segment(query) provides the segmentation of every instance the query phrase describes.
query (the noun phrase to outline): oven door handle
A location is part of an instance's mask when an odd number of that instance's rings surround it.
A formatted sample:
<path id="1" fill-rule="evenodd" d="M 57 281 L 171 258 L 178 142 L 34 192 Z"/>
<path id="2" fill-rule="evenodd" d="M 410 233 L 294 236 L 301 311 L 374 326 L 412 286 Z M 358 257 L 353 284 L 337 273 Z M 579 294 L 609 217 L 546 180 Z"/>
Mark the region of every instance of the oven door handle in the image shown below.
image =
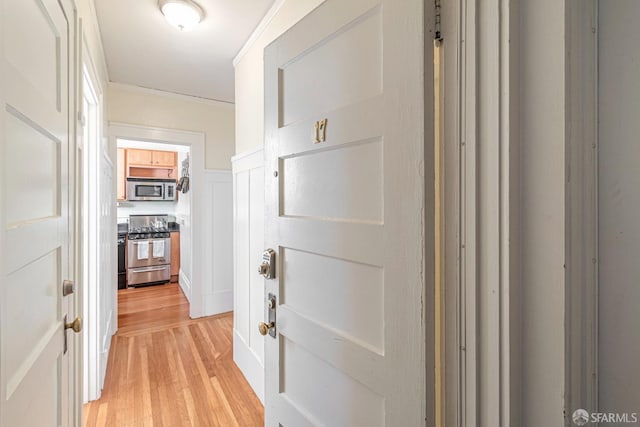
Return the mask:
<path id="1" fill-rule="evenodd" d="M 140 268 L 133 268 L 130 270 L 134 273 L 143 273 L 147 272 L 158 271 L 167 269 L 168 265 L 163 265 L 161 266 L 150 267 Z"/>

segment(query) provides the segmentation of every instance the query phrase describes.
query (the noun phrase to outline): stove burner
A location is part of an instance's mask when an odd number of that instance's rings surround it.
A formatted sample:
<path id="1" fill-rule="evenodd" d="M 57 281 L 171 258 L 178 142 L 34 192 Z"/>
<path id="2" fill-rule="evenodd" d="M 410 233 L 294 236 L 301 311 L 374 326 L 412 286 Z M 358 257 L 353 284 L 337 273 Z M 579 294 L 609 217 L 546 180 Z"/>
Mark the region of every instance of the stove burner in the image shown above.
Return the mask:
<path id="1" fill-rule="evenodd" d="M 162 226 L 164 227 L 134 227 L 129 229 L 129 233 L 162 233 L 169 232 L 169 228 Z"/>
<path id="2" fill-rule="evenodd" d="M 166 231 L 161 232 L 157 231 L 155 232 L 129 232 L 128 236 L 129 240 L 155 239 L 162 238 L 170 238 L 170 232 Z"/>

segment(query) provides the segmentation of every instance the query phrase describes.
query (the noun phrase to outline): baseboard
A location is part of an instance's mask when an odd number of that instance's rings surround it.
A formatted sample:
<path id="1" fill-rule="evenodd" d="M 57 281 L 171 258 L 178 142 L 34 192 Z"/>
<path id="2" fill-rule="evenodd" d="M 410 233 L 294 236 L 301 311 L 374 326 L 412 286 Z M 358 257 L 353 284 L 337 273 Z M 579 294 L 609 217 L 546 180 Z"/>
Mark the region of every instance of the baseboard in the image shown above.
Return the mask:
<path id="1" fill-rule="evenodd" d="M 233 310 L 233 290 L 229 290 L 227 291 L 215 292 L 211 294 L 203 295 L 204 304 L 203 305 L 204 311 L 203 315 L 208 316 L 228 312 Z"/>
<path id="2" fill-rule="evenodd" d="M 239 333 L 234 328 L 233 357 L 234 361 L 262 403 L 264 404 L 264 396 L 265 376 L 263 363 L 249 347 Z"/>
<path id="3" fill-rule="evenodd" d="M 191 282 L 182 269 L 180 269 L 179 276 L 179 284 L 188 301 L 190 302 L 191 300 L 191 288 L 192 290 Z"/>

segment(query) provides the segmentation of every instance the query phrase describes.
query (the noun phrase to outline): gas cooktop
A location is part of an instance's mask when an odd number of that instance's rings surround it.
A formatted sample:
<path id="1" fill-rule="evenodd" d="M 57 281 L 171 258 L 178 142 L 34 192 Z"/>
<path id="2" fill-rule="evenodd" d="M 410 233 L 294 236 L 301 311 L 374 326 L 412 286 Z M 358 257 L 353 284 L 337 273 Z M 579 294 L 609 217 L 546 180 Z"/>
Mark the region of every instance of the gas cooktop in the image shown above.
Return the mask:
<path id="1" fill-rule="evenodd" d="M 170 238 L 170 232 L 128 232 L 128 239 L 131 240 L 154 239 L 163 238 Z"/>
<path id="2" fill-rule="evenodd" d="M 169 237 L 168 215 L 130 215 L 129 220 L 129 230 L 128 228 L 129 239 L 137 239 L 160 238 Z"/>

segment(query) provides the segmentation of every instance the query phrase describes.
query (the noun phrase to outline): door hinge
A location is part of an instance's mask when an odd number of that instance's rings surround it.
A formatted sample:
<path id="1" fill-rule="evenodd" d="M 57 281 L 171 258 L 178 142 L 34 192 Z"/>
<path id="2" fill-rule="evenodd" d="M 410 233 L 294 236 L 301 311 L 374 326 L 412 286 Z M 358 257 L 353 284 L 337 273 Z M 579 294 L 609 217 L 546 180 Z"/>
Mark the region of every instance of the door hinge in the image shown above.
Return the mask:
<path id="1" fill-rule="evenodd" d="M 441 26 L 441 0 L 434 0 L 434 20 L 435 24 L 434 33 L 434 39 L 438 41 L 442 41 Z"/>

